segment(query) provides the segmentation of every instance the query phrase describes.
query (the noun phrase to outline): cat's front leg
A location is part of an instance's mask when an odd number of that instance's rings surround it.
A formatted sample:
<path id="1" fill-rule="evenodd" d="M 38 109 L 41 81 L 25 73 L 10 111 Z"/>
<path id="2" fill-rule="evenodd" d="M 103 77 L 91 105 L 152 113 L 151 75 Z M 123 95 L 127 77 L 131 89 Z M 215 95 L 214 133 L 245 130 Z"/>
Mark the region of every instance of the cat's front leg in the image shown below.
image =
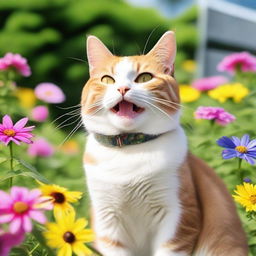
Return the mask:
<path id="1" fill-rule="evenodd" d="M 188 256 L 188 254 L 184 252 L 176 252 L 171 250 L 170 248 L 166 247 L 162 246 L 164 247 L 159 248 L 154 255 L 155 256 Z"/>
<path id="2" fill-rule="evenodd" d="M 121 242 L 115 241 L 113 239 L 113 241 L 109 238 L 104 237 L 100 237 L 97 241 L 97 247 L 100 252 L 105 256 L 134 256 Z"/>

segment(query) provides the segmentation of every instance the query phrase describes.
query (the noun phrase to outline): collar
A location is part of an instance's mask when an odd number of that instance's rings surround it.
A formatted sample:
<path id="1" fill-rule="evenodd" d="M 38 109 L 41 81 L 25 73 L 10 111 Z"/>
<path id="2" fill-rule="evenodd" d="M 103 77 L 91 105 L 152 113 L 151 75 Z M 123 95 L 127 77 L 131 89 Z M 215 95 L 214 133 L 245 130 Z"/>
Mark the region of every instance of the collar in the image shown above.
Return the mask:
<path id="1" fill-rule="evenodd" d="M 95 139 L 101 144 L 108 147 L 121 147 L 130 145 L 134 145 L 144 143 L 151 140 L 158 138 L 158 137 L 163 134 L 153 135 L 152 135 L 141 133 L 127 133 L 116 135 L 106 135 L 95 133 L 94 136 Z"/>

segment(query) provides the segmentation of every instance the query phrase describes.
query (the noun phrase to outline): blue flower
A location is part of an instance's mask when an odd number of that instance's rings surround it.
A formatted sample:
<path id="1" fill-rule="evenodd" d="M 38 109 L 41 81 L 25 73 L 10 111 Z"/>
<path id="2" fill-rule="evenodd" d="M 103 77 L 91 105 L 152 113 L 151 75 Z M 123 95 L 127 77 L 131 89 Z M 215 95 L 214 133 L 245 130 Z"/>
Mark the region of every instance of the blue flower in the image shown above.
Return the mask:
<path id="1" fill-rule="evenodd" d="M 238 137 L 232 136 L 231 138 L 224 136 L 217 140 L 217 144 L 220 146 L 226 148 L 222 151 L 222 155 L 223 159 L 228 159 L 237 157 L 245 160 L 249 163 L 253 165 L 254 163 L 254 159 L 256 159 L 256 139 L 250 141 L 250 138 L 248 134 L 245 134 L 240 140 Z"/>

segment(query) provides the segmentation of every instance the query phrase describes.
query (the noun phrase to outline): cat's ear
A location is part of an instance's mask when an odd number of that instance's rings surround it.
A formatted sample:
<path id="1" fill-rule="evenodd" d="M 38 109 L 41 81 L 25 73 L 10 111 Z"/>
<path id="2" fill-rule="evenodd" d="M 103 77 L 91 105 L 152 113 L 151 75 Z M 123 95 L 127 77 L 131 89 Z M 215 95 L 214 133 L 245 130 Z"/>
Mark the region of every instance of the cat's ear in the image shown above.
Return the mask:
<path id="1" fill-rule="evenodd" d="M 87 39 L 87 55 L 90 71 L 90 72 L 96 67 L 104 60 L 109 57 L 113 56 L 111 52 L 108 49 L 97 37 L 93 36 L 89 36 Z"/>
<path id="2" fill-rule="evenodd" d="M 176 44 L 175 33 L 172 31 L 167 31 L 167 32 L 162 35 L 162 36 L 155 45 L 152 49 L 147 55 L 149 55 L 156 59 L 157 61 L 158 62 L 162 64 L 169 70 L 173 68 L 174 63 L 176 55 Z"/>

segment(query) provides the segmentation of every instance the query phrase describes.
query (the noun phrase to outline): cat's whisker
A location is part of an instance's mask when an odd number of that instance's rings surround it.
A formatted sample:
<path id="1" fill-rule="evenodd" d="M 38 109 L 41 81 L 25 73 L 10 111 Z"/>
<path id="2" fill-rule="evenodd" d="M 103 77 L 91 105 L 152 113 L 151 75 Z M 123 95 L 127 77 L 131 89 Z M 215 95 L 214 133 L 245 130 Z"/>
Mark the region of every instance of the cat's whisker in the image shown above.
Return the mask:
<path id="1" fill-rule="evenodd" d="M 78 113 L 77 113 L 68 118 L 62 122 L 60 124 L 56 126 L 56 129 L 60 129 L 64 127 L 70 125 L 68 124 L 64 125 L 65 123 L 69 121 L 69 120 L 74 118 L 78 116 L 80 116 L 80 112 Z"/>
<path id="2" fill-rule="evenodd" d="M 85 60 L 79 58 L 73 57 L 66 57 L 66 58 L 74 60 L 88 64 L 89 63 Z"/>
<path id="3" fill-rule="evenodd" d="M 71 122 L 72 123 L 65 124 L 61 126 L 58 128 L 55 129 L 61 129 L 68 126 L 73 124 L 77 122 L 78 120 L 79 122 L 80 117 L 77 117 L 79 118 L 75 118 L 77 119 Z"/>
<path id="4" fill-rule="evenodd" d="M 78 104 L 73 106 L 67 107 L 62 107 L 56 106 L 56 108 L 64 110 L 75 108 L 81 107 L 81 104 Z"/>
<path id="5" fill-rule="evenodd" d="M 56 118 L 56 119 L 51 122 L 51 124 L 53 124 L 57 121 L 63 117 L 69 115 L 67 116 L 72 115 L 78 113 L 80 113 L 80 108 L 78 109 L 76 109 L 66 113 Z"/>

